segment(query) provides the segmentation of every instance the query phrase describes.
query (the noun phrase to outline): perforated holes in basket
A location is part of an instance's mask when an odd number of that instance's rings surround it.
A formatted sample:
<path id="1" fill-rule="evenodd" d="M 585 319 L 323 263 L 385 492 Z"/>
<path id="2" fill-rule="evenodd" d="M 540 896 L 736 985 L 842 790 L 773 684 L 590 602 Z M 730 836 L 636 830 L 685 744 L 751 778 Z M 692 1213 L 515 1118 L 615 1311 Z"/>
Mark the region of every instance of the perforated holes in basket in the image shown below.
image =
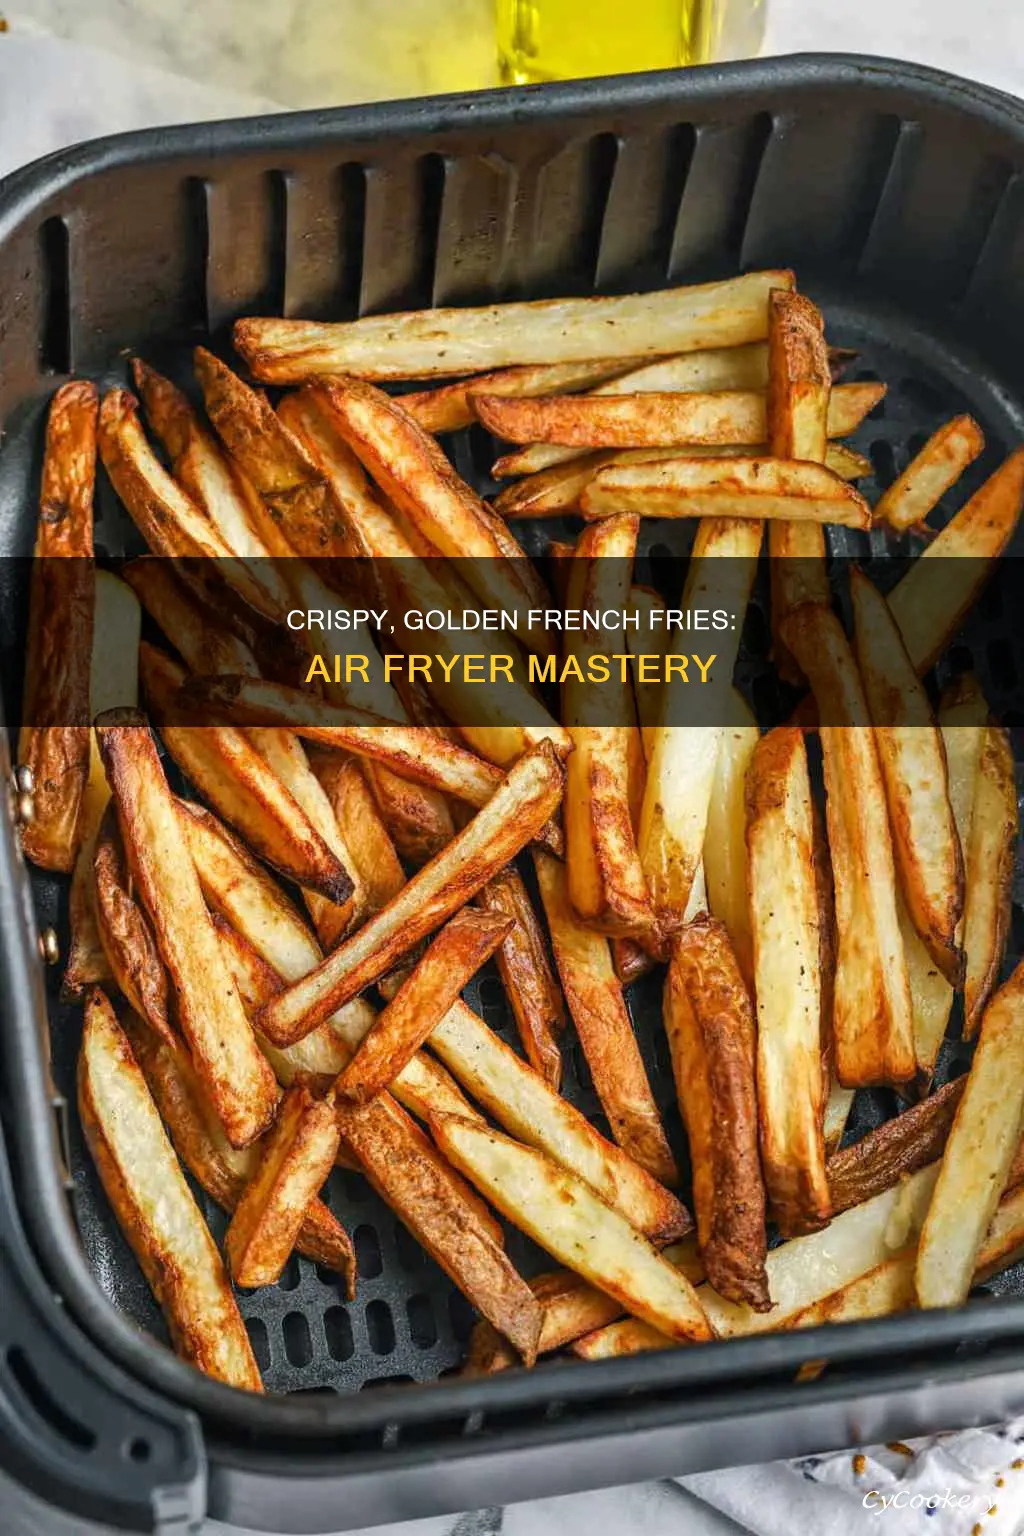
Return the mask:
<path id="1" fill-rule="evenodd" d="M 362 1279 L 375 1279 L 381 1275 L 383 1267 L 380 1243 L 376 1230 L 370 1225 L 361 1225 L 355 1231 L 353 1239 L 355 1249 L 358 1275 Z"/>
<path id="2" fill-rule="evenodd" d="M 348 1361 L 354 1353 L 354 1344 L 352 1324 L 348 1311 L 344 1307 L 332 1306 L 325 1311 L 323 1318 L 324 1331 L 327 1348 L 332 1359 L 342 1363 Z"/>
<path id="3" fill-rule="evenodd" d="M 390 1307 L 383 1299 L 376 1299 L 367 1304 L 365 1316 L 369 1343 L 374 1354 L 378 1356 L 386 1356 L 391 1354 L 395 1347 L 395 1329 Z"/>
<path id="4" fill-rule="evenodd" d="M 419 1293 L 409 1298 L 405 1304 L 410 1336 L 414 1344 L 421 1349 L 430 1349 L 436 1344 L 438 1336 L 437 1326 L 431 1301 L 428 1296 Z"/>
<path id="5" fill-rule="evenodd" d="M 293 1311 L 286 1314 L 282 1324 L 282 1331 L 285 1353 L 290 1364 L 298 1368 L 306 1368 L 313 1360 L 313 1348 L 309 1325 L 305 1313 Z"/>

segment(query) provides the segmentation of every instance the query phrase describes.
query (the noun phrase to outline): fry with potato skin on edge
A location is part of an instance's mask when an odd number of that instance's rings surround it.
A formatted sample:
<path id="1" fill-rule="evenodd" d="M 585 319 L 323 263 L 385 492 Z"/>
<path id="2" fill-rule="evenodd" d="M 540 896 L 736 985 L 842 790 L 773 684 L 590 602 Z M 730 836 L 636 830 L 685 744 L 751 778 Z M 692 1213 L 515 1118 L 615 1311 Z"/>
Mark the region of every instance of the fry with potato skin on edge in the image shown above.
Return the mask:
<path id="1" fill-rule="evenodd" d="M 515 867 L 510 864 L 482 888 L 478 900 L 480 905 L 493 912 L 502 912 L 515 919 L 515 925 L 497 950 L 497 965 L 504 989 L 515 1018 L 520 1041 L 530 1065 L 557 1091 L 561 1080 L 562 1061 L 557 1039 L 566 1023 L 565 1007 L 560 987 L 553 976 L 541 927 L 522 879 Z"/>
<path id="2" fill-rule="evenodd" d="M 977 775 L 967 855 L 967 895 L 964 908 L 963 941 L 965 956 L 964 999 L 964 1034 L 969 1040 L 976 1033 L 982 1013 L 998 978 L 1009 927 L 1018 826 L 1018 811 L 1015 766 L 1009 738 L 1003 729 L 990 725 L 985 733 Z"/>

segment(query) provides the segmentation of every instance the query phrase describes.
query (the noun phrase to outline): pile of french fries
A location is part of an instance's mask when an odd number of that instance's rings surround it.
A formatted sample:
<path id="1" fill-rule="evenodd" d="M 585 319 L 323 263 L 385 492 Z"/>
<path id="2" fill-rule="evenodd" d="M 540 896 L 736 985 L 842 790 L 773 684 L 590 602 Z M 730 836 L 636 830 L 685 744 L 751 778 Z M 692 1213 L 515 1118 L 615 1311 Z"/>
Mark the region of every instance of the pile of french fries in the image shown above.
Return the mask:
<path id="1" fill-rule="evenodd" d="M 82 1123 L 105 1190 L 187 1360 L 226 1383 L 258 1392 L 262 1384 L 232 1288 L 275 1284 L 294 1249 L 333 1269 L 354 1297 L 353 1245 L 321 1191 L 336 1162 L 360 1171 L 479 1312 L 466 1369 L 492 1372 L 565 1349 L 585 1359 L 960 1302 L 1024 1246 L 1024 969 L 1001 985 L 1018 823 L 1013 755 L 973 676 L 961 676 L 938 701 L 922 680 L 954 635 L 1017 525 L 1024 497 L 1024 449 L 1017 449 L 937 533 L 926 520 L 984 446 L 976 423 L 961 416 L 936 433 L 873 508 L 853 485 L 871 466 L 844 441 L 884 396 L 884 384 L 838 382 L 849 355 L 826 346 L 821 315 L 783 270 L 655 294 L 394 315 L 346 323 L 240 321 L 235 344 L 258 384 L 292 387 L 275 402 L 202 347 L 194 360 L 203 409 L 140 360 L 132 393 L 74 382 L 57 391 L 49 415 L 19 758 L 36 793 L 24 851 L 41 867 L 71 874 L 65 994 L 85 1001 L 78 1089 Z M 424 690 L 375 679 L 369 704 L 335 679 L 314 699 L 296 687 L 296 642 L 329 665 L 339 653 L 330 630 L 289 635 L 282 620 L 292 606 L 337 608 L 324 556 L 371 556 L 391 584 L 392 610 L 554 602 L 510 531 L 515 519 L 581 513 L 578 541 L 551 549 L 562 604 L 577 609 L 655 608 L 662 599 L 631 581 L 642 518 L 698 518 L 682 607 L 713 590 L 738 621 L 716 639 L 715 679 L 696 719 L 625 677 L 587 697 L 569 680 L 558 719 L 527 691 L 466 690 L 455 672 Z M 777 669 L 809 690 L 794 722 L 762 732 L 731 682 L 761 549 L 772 555 L 772 621 Z M 823 537 L 827 525 L 927 533 L 923 553 L 887 597 L 854 569 L 849 635 L 834 610 Z M 665 966 L 664 1021 L 689 1154 L 691 1217 L 626 1001 L 630 981 Z M 114 574 L 89 568 L 97 457 L 152 553 Z M 493 472 L 511 483 L 488 505 L 455 472 L 436 436 L 479 422 L 508 445 Z M 562 1031 L 572 1022 L 611 1133 L 604 1136 L 560 1094 Z M 520 1039 L 517 1053 L 462 1001 L 465 985 L 493 955 Z M 909 1107 L 852 1146 L 840 1146 L 855 1091 L 893 1086 Z M 958 993 L 975 1052 L 969 1073 L 932 1091 L 937 1059 Z M 505 1253 L 503 1220 L 527 1233 L 561 1267 L 527 1281 Z M 182 1170 L 232 1216 L 220 1252 Z M 399 624 L 394 637 L 364 633 L 366 649 L 421 644 Z M 942 573 L 943 606 L 920 602 L 925 569 Z M 514 640 L 546 655 L 560 642 L 550 631 Z M 195 556 L 217 562 L 221 585 L 196 575 Z M 391 396 L 380 383 L 420 381 L 417 392 Z M 139 641 L 142 610 L 163 641 Z"/>

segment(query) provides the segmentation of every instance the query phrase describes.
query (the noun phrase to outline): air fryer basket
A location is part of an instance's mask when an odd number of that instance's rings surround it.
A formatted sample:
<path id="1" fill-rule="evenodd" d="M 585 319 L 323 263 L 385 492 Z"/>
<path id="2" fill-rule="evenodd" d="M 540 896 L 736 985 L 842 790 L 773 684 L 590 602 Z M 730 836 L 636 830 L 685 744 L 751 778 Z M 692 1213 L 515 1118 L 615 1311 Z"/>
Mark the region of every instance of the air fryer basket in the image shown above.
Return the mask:
<path id="1" fill-rule="evenodd" d="M 1024 108 L 1007 97 L 931 72 L 871 59 L 797 59 L 130 135 L 50 158 L 0 186 L 0 556 L 31 552 L 43 408 L 67 372 L 124 383 L 126 351 L 136 350 L 185 379 L 190 348 L 247 312 L 345 317 L 403 307 L 660 287 L 765 265 L 790 265 L 825 311 L 831 341 L 860 351 L 853 375 L 885 378 L 891 391 L 854 440 L 875 465 L 872 500 L 943 419 L 967 409 L 982 423 L 989 446 L 963 482 L 971 490 L 1024 434 Z M 457 1367 L 472 1318 L 467 1305 L 361 1179 L 335 1172 L 328 1199 L 355 1235 L 359 1299 L 346 1306 L 334 1276 L 293 1258 L 278 1285 L 240 1298 L 271 1398 L 251 1399 L 200 1377 L 138 1331 L 164 1336 L 159 1316 L 100 1190 L 73 1111 L 79 1012 L 59 1006 L 51 972 L 48 1028 L 25 960 L 24 869 L 5 835 L 0 851 L 6 913 L 0 950 L 0 1096 L 20 1217 L 46 1276 L 74 1319 L 131 1376 L 201 1417 L 211 1460 L 211 1512 L 271 1528 L 318 1529 L 804 1450 L 997 1416 L 1024 1402 L 1024 1312 L 1014 1299 L 977 1299 L 965 1313 L 928 1314 L 592 1365 L 556 1363 L 483 1381 L 427 1386 Z M 1008 647 L 1005 622 L 983 601 L 962 638 L 996 711 L 1008 711 L 1024 677 L 1024 636 Z M 675 1115 L 656 981 L 633 989 L 633 1013 L 661 1106 Z M 0 627 L 6 690 L 16 690 L 24 593 L 4 591 Z M 486 493 L 493 445 L 478 427 L 452 444 L 459 470 Z M 130 527 L 105 481 L 98 492 L 97 548 L 120 554 Z M 31 875 L 37 919 L 65 936 L 62 882 Z M 487 973 L 469 998 L 493 1027 L 513 1038 L 500 987 Z M 576 1050 L 566 1050 L 566 1093 L 596 1120 L 598 1105 Z M 860 1094 L 852 1133 L 894 1111 L 893 1096 Z M 543 1257 L 512 1233 L 509 1253 L 531 1273 Z M 800 1362 L 829 1357 L 818 1382 L 792 1383 Z M 1024 950 L 1024 910 L 1015 904 L 1011 951 Z M 216 1237 L 225 1217 L 201 1196 Z M 325 1495 L 344 1473 L 345 1507 Z M 764 661 L 751 645 L 740 664 L 755 671 Z M 1020 1289 L 1020 1268 L 997 1288 Z M 965 1065 L 953 1046 L 944 1070 Z"/>

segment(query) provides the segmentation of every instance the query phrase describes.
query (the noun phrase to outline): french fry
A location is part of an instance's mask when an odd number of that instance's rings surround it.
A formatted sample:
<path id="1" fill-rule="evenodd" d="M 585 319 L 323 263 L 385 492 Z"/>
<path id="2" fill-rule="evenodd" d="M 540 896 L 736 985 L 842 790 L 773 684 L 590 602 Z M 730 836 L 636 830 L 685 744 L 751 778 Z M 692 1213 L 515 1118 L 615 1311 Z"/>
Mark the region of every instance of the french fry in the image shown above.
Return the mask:
<path id="1" fill-rule="evenodd" d="M 149 919 L 133 893 L 113 804 L 108 804 L 97 837 L 94 859 L 94 899 L 98 930 L 113 978 L 130 1005 L 166 1043 L 173 1045 L 178 1041 L 170 1019 L 170 983 Z"/>
<path id="2" fill-rule="evenodd" d="M 723 925 L 705 917 L 692 922 L 674 938 L 664 998 L 664 1023 L 669 1042 L 678 1099 L 688 1137 L 700 1255 L 709 1281 L 721 1295 L 766 1311 L 771 1305 L 764 1266 L 766 1253 L 765 1194 L 758 1149 L 758 1106 L 755 1079 L 757 1050 L 755 1021 L 751 1001 Z"/>
<path id="3" fill-rule="evenodd" d="M 827 1170 L 833 1217 L 881 1193 L 941 1157 L 966 1081 L 966 1076 L 959 1076 L 926 1098 L 875 1128 L 855 1143 L 832 1154 L 828 1159 Z"/>
<path id="4" fill-rule="evenodd" d="M 84 836 L 83 809 L 90 764 L 90 668 L 94 630 L 93 516 L 96 452 L 97 392 L 93 385 L 79 380 L 63 385 L 54 395 L 49 409 L 32 572 L 21 727 L 18 738 L 18 765 L 32 776 L 33 815 L 20 830 L 24 854 L 42 869 L 71 872 Z"/>
<path id="5" fill-rule="evenodd" d="M 703 857 L 708 909 L 726 928 L 740 970 L 749 988 L 753 987 L 753 948 L 747 870 L 745 783 L 747 772 L 760 735 L 756 722 L 743 697 L 737 691 L 732 701 L 737 716 L 722 729 L 711 797 L 709 803 Z"/>
<path id="6" fill-rule="evenodd" d="M 318 395 L 331 411 L 331 420 L 392 503 L 441 554 L 461 561 L 460 572 L 482 603 L 510 612 L 520 612 L 524 606 L 543 607 L 545 593 L 521 549 L 502 522 L 482 500 L 460 479 L 437 444 L 396 402 L 372 386 L 351 378 L 326 381 Z M 516 633 L 533 649 L 549 650 L 552 644 L 542 631 L 520 624 Z"/>
<path id="7" fill-rule="evenodd" d="M 81 815 L 81 841 L 70 884 L 69 901 L 70 938 L 67 961 L 62 982 L 62 995 L 68 999 L 82 996 L 87 986 L 112 979 L 98 929 L 95 909 L 93 859 L 100 822 L 109 799 L 109 790 L 94 732 L 90 730 L 90 762 Z M 95 609 L 90 684 L 90 719 L 110 708 L 138 706 L 138 655 L 140 619 L 139 602 L 122 580 L 103 569 L 95 573 Z"/>
<path id="8" fill-rule="evenodd" d="M 919 1243 L 915 1272 L 915 1289 L 921 1307 L 958 1305 L 966 1300 L 979 1253 L 1004 1188 L 1018 1141 L 1024 1096 L 1024 969 L 1020 966 L 985 1008 L 976 1050 L 942 1160 L 940 1172 Z"/>
<path id="9" fill-rule="evenodd" d="M 659 595 L 650 589 L 633 584 L 629 595 L 630 603 L 641 617 L 640 628 L 630 630 L 627 635 L 627 646 L 634 659 L 633 680 L 637 716 L 641 730 L 641 744 L 646 760 L 648 739 L 654 744 L 653 729 L 659 724 L 663 699 L 662 686 L 641 682 L 641 665 L 638 659 L 642 654 L 666 656 L 672 648 L 672 638 L 663 617 L 667 606 Z M 660 615 L 660 622 L 655 620 L 655 613 Z"/>
<path id="10" fill-rule="evenodd" d="M 127 1040 L 101 990 L 89 992 L 78 1070 L 78 1103 L 83 1131 L 110 1203 L 167 1320 L 175 1350 L 197 1368 L 223 1382 L 253 1392 L 263 1391 L 259 1371 L 219 1254 L 188 1187 Z"/>
<path id="11" fill-rule="evenodd" d="M 508 933 L 514 920 L 504 916 L 464 908 L 443 927 L 375 1022 L 334 1087 L 340 1100 L 357 1105 L 365 1104 L 393 1082 L 458 998 L 463 988 Z"/>
<path id="12" fill-rule="evenodd" d="M 315 1099 L 307 1087 L 296 1086 L 286 1091 L 273 1126 L 263 1139 L 257 1167 L 236 1206 L 224 1240 L 225 1253 L 234 1282 L 246 1288 L 276 1283 L 295 1245 L 307 1210 L 332 1169 L 340 1140 L 340 1131 L 332 1102 Z M 351 1247 L 344 1274 L 348 1299 L 355 1299 L 355 1255 Z"/>
<path id="13" fill-rule="evenodd" d="M 888 595 L 889 606 L 901 630 L 906 648 L 918 675 L 926 674 L 957 630 L 1015 531 L 1024 503 L 1024 447 L 1015 450 L 924 549 Z"/>
<path id="14" fill-rule="evenodd" d="M 607 938 L 582 922 L 573 908 L 565 868 L 547 853 L 535 852 L 534 864 L 559 976 L 595 1088 L 615 1140 L 634 1161 L 661 1182 L 672 1186 L 679 1182 L 678 1169 L 667 1142 L 621 988 L 614 970 Z"/>
<path id="15" fill-rule="evenodd" d="M 821 727 L 829 839 L 835 888 L 837 959 L 833 1015 L 835 1066 L 839 1081 L 846 1087 L 905 1082 L 914 1076 L 913 1022 L 906 959 L 897 917 L 895 871 L 882 774 L 863 690 L 850 645 L 831 610 L 810 602 L 789 613 L 783 623 L 783 639 L 811 683 L 822 717 L 836 723 Z"/>
<path id="16" fill-rule="evenodd" d="M 716 652 L 709 652 L 715 669 L 697 689 L 695 704 L 690 703 L 693 688 L 685 696 L 685 705 L 671 689 L 689 686 L 677 680 L 665 684 L 662 722 L 645 739 L 648 769 L 637 839 L 641 859 L 661 928 L 666 932 L 680 925 L 702 854 L 723 726 L 728 714 L 733 672 L 762 540 L 762 526 L 755 521 L 705 520 L 699 525 L 692 550 L 681 607 L 719 606 L 735 616 L 735 627 L 715 637 Z"/>
<path id="17" fill-rule="evenodd" d="M 758 1034 L 758 1095 L 764 1175 L 771 1206 L 782 1231 L 788 1235 L 826 1223 L 830 1214 L 823 1133 L 824 1085 L 821 1062 L 822 1048 L 820 913 L 814 862 L 814 825 L 806 753 L 801 732 L 795 727 L 779 727 L 757 744 L 747 774 L 747 849 Z"/>
<path id="18" fill-rule="evenodd" d="M 471 396 L 478 392 L 519 397 L 541 395 L 588 387 L 624 373 L 637 359 L 620 358 L 556 364 L 537 363 L 532 365 L 507 368 L 403 395 L 401 404 L 423 429 L 435 435 L 458 430 L 471 425 L 477 419 Z"/>
<path id="19" fill-rule="evenodd" d="M 168 1044 L 130 1015 L 122 1024 L 136 1058 L 178 1157 L 204 1191 L 226 1211 L 233 1212 L 258 1164 L 261 1147 L 259 1141 L 242 1150 L 232 1148 L 181 1046 Z M 342 1225 L 321 1200 L 312 1200 L 309 1205 L 295 1245 L 298 1251 L 318 1264 L 334 1270 L 348 1278 L 352 1247 Z"/>
<path id="20" fill-rule="evenodd" d="M 277 1089 L 271 1070 L 256 1046 L 234 985 L 226 973 L 195 870 L 145 717 L 136 711 L 119 710 L 100 716 L 95 727 L 119 822 L 130 874 L 147 910 L 176 994 L 176 1023 L 189 1045 L 197 1070 L 234 1146 L 243 1146 L 256 1138 L 271 1119 L 277 1102 Z"/>
<path id="21" fill-rule="evenodd" d="M 574 744 L 568 761 L 564 812 L 569 896 L 580 917 L 607 933 L 637 937 L 651 934 L 656 921 L 634 833 L 634 816 L 642 757 L 632 685 L 626 677 L 597 686 L 582 679 L 591 657 L 607 648 L 609 632 L 598 630 L 581 635 L 571 650 L 581 670 L 579 679 L 570 676 L 563 685 L 563 714 Z M 569 577 L 568 607 L 588 612 L 621 611 L 628 603 L 639 520 L 626 515 L 585 531 L 578 541 Z"/>
<path id="22" fill-rule="evenodd" d="M 861 529 L 871 527 L 872 511 L 859 492 L 823 465 L 776 458 L 676 458 L 657 464 L 606 467 L 597 471 L 580 496 L 580 506 L 585 519 L 605 517 L 613 513 L 666 518 L 750 518 L 836 524 Z"/>
<path id="23" fill-rule="evenodd" d="M 876 518 L 887 523 L 898 531 L 923 527 L 929 514 L 984 447 L 984 437 L 978 424 L 969 415 L 961 415 L 940 427 L 906 468 L 883 494 L 875 507 Z"/>
<path id="24" fill-rule="evenodd" d="M 262 1012 L 258 1026 L 276 1043 L 291 1043 L 392 967 L 398 958 L 435 929 L 505 866 L 544 826 L 562 795 L 564 769 L 550 744 L 543 743 L 517 762 L 495 794 L 440 855 L 418 872 L 401 892 L 357 933 L 345 940 L 311 975 L 291 985 Z"/>
<path id="25" fill-rule="evenodd" d="M 1018 822 L 1016 778 L 1012 750 L 1006 731 L 992 725 L 986 730 L 978 767 L 967 852 L 967 895 L 964 911 L 963 936 L 966 965 L 964 983 L 964 1034 L 968 1039 L 974 1036 L 986 1005 L 998 978 L 1008 935 Z"/>
<path id="26" fill-rule="evenodd" d="M 508 1132 L 584 1179 L 606 1203 L 618 1210 L 655 1243 L 664 1244 L 684 1235 L 692 1225 L 686 1210 L 676 1198 L 614 1144 L 600 1135 L 583 1115 L 560 1096 L 463 1003 L 457 1002 L 430 1038 L 430 1046 L 474 1100 Z"/>
<path id="27" fill-rule="evenodd" d="M 310 765 L 330 804 L 350 860 L 355 883 L 353 924 L 358 924 L 380 910 L 405 884 L 405 874 L 360 763 L 339 753 L 324 751 L 310 756 Z"/>
<path id="28" fill-rule="evenodd" d="M 471 308 L 436 309 L 368 318 L 346 324 L 270 319 L 246 319 L 236 323 L 233 342 L 258 379 L 270 383 L 291 383 L 317 375 L 347 373 L 374 379 L 434 378 L 529 364 L 558 364 L 619 356 L 625 359 L 738 345 L 765 338 L 765 301 L 771 287 L 793 287 L 792 272 L 756 272 L 723 282 L 613 298 L 566 299 Z"/>
<path id="29" fill-rule="evenodd" d="M 351 876 L 297 802 L 243 731 L 227 726 L 174 724 L 179 708 L 179 694 L 188 674 L 171 658 L 144 641 L 139 654 L 143 690 L 168 751 L 181 770 L 226 820 L 236 826 L 262 858 L 304 887 L 341 904 L 353 894 Z"/>
<path id="30" fill-rule="evenodd" d="M 713 1336 L 691 1285 L 624 1217 L 603 1202 L 586 1183 L 540 1153 L 474 1122 L 452 1117 L 436 1117 L 430 1122 L 437 1143 L 448 1158 L 493 1202 L 502 1214 L 590 1283 L 609 1293 L 635 1314 L 680 1341 L 702 1340 Z"/>
<path id="31" fill-rule="evenodd" d="M 540 923 L 521 877 L 513 866 L 508 866 L 483 887 L 478 898 L 480 905 L 490 912 L 503 913 L 514 920 L 514 925 L 496 952 L 498 971 L 516 1022 L 519 1037 L 528 1061 L 556 1092 L 560 1083 L 562 1064 L 557 1038 L 565 1024 L 565 1008 L 560 989 L 553 975 Z"/>
<path id="32" fill-rule="evenodd" d="M 195 596 L 176 575 L 170 563 L 162 558 L 143 557 L 132 561 L 123 568 L 122 575 L 145 610 L 155 621 L 191 671 L 198 674 L 239 673 L 259 677 L 259 668 L 250 648 L 208 608 L 200 605 Z"/>
<path id="33" fill-rule="evenodd" d="M 964 905 L 964 862 L 950 798 L 944 744 L 926 695 L 903 644 L 900 631 L 884 598 L 859 569 L 850 572 L 855 651 L 872 722 L 888 805 L 893 848 L 903 898 L 914 926 L 939 970 L 953 985 L 959 981 L 964 960 L 956 936 Z"/>

